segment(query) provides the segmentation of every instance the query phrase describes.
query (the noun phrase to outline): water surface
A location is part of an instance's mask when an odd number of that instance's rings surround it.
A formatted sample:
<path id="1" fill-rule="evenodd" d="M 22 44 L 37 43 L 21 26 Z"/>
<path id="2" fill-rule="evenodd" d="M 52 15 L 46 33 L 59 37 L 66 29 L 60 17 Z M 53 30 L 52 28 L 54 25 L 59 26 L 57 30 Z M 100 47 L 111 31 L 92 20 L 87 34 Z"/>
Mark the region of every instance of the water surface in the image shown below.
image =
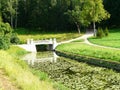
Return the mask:
<path id="1" fill-rule="evenodd" d="M 98 67 L 90 65 L 66 58 L 62 57 L 58 57 L 54 52 L 40 52 L 36 54 L 36 53 L 27 54 L 24 58 L 29 65 L 36 69 L 47 73 L 51 79 L 56 80 L 54 81 L 60 82 L 72 90 L 120 90 L 120 73 L 118 73 L 112 70 L 100 67 Z"/>

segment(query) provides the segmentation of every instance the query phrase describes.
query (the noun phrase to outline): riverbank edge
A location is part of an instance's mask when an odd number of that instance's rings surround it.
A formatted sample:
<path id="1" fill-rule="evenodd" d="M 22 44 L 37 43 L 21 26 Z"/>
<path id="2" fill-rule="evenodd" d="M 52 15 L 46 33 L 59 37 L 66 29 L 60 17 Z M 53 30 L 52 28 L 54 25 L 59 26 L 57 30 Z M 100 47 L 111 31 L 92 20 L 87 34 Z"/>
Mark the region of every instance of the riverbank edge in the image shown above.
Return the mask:
<path id="1" fill-rule="evenodd" d="M 118 62 L 108 60 L 102 59 L 97 58 L 93 57 L 84 56 L 72 53 L 59 51 L 60 50 L 55 50 L 56 54 L 59 56 L 65 57 L 68 58 L 73 59 L 79 62 L 82 62 L 97 66 L 103 67 L 115 70 L 120 72 L 120 63 Z"/>

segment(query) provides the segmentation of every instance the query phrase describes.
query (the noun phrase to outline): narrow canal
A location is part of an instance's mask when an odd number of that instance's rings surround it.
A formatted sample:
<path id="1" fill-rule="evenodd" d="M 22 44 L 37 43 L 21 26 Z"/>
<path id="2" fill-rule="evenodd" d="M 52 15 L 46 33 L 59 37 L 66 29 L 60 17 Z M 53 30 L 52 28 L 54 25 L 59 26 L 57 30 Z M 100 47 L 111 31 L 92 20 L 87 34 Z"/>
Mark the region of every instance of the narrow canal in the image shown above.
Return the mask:
<path id="1" fill-rule="evenodd" d="M 63 84 L 71 90 L 120 90 L 120 73 L 118 73 L 112 70 L 106 68 L 98 67 L 90 65 L 66 58 L 62 57 L 58 57 L 54 52 L 48 52 L 48 51 L 46 52 L 32 53 L 25 55 L 23 59 L 31 66 L 36 69 L 47 73 L 52 80 L 59 82 Z"/>

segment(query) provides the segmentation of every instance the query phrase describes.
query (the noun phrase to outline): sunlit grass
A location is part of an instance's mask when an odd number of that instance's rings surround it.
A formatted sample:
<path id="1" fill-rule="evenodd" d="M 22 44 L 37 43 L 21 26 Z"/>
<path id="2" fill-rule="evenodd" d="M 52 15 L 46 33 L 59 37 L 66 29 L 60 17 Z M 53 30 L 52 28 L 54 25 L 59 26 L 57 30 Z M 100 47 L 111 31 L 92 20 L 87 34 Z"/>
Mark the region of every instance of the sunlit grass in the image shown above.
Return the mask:
<path id="1" fill-rule="evenodd" d="M 27 39 L 41 40 L 42 39 L 48 39 L 53 38 L 51 39 L 56 38 L 57 40 L 57 42 L 68 40 L 81 36 L 81 35 L 76 32 L 53 32 L 49 33 L 51 32 L 46 32 L 36 31 L 34 30 L 30 31 L 26 29 L 16 29 L 18 30 L 14 30 L 18 33 L 18 37 L 20 38 L 21 43 L 26 43 Z"/>
<path id="2" fill-rule="evenodd" d="M 12 55 L 15 53 L 17 53 L 16 56 L 17 55 L 22 53 L 23 54 L 23 52 L 21 49 L 20 48 L 16 47 L 14 48 L 13 46 L 11 49 L 6 52 L 7 51 L 2 51 L 1 49 L 0 54 L 0 68 L 1 68 L 5 71 L 6 75 L 10 78 L 10 80 L 14 82 L 17 87 L 23 90 L 54 90 L 51 83 L 44 81 L 40 81 L 38 77 L 32 74 L 30 69 L 27 66 L 24 61 L 18 60 L 17 59 L 15 55 Z M 20 50 L 22 51 L 21 53 L 20 53 L 19 54 L 18 51 L 20 52 L 21 51 Z M 10 54 L 11 52 L 12 56 Z M 13 51 L 13 54 L 12 53 Z"/>
<path id="3" fill-rule="evenodd" d="M 110 33 L 108 37 L 104 37 L 100 39 L 101 38 L 93 38 L 95 37 L 89 38 L 89 41 L 95 44 L 104 45 L 102 46 L 107 46 L 111 47 L 120 48 L 120 29 L 113 29 L 109 31 L 111 32 Z"/>
<path id="4" fill-rule="evenodd" d="M 3 81 L 0 81 L 0 90 L 3 90 L 1 82 Z"/>
<path id="5" fill-rule="evenodd" d="M 120 50 L 116 50 L 112 49 L 103 48 L 95 46 L 91 46 L 86 44 L 78 43 L 70 43 L 66 44 L 63 44 L 58 46 L 57 49 L 57 50 L 61 51 L 75 54 L 85 56 L 93 57 L 97 58 L 110 60 L 120 62 Z"/>

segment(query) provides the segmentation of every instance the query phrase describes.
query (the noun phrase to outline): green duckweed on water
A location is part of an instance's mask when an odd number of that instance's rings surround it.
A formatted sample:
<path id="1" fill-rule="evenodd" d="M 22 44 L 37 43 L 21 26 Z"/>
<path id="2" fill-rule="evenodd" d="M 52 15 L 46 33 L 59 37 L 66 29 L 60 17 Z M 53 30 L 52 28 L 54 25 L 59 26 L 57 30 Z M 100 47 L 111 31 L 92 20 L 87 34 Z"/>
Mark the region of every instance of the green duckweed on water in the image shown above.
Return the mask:
<path id="1" fill-rule="evenodd" d="M 87 65 L 89 64 L 82 63 L 69 59 L 61 57 L 57 59 L 57 62 L 48 62 L 50 61 L 44 62 L 36 62 L 32 67 L 36 69 L 37 70 L 43 71 L 43 72 L 47 73 L 49 77 L 55 81 L 59 82 L 63 84 L 69 88 L 71 90 L 120 90 L 120 73 L 118 73 L 112 70 L 100 67 L 93 66 Z"/>

